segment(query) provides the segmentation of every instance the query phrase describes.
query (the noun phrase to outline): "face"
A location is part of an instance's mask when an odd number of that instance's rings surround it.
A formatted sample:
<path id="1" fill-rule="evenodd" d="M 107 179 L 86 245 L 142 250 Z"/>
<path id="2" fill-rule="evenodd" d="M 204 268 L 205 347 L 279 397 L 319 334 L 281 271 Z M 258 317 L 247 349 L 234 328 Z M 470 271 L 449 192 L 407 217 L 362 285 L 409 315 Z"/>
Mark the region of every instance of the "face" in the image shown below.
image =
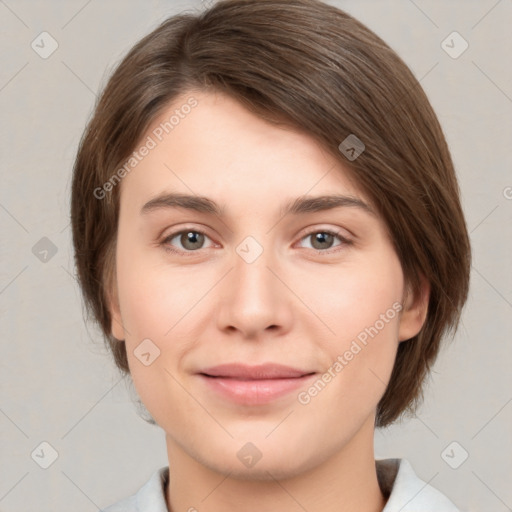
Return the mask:
<path id="1" fill-rule="evenodd" d="M 346 169 L 307 134 L 263 121 L 226 95 L 207 93 L 191 93 L 174 102 L 140 140 L 155 145 L 122 180 L 116 261 L 117 284 L 111 306 L 113 336 L 125 340 L 130 370 L 138 395 L 156 422 L 165 430 L 169 447 L 214 470 L 263 479 L 268 472 L 282 477 L 300 473 L 358 443 L 361 450 L 372 441 L 375 410 L 391 374 L 398 344 L 414 336 L 421 328 L 425 312 L 411 302 L 404 303 L 404 281 L 400 262 L 388 237 L 385 224 L 347 174 Z M 162 124 L 193 95 L 197 103 L 168 133 L 162 132 Z M 346 198 L 336 205 L 303 200 L 333 195 Z M 180 202 L 169 193 L 192 197 Z M 286 210 L 296 199 L 295 209 Z M 284 365 L 293 371 L 270 365 Z M 231 368 L 213 368 L 233 364 Z"/>

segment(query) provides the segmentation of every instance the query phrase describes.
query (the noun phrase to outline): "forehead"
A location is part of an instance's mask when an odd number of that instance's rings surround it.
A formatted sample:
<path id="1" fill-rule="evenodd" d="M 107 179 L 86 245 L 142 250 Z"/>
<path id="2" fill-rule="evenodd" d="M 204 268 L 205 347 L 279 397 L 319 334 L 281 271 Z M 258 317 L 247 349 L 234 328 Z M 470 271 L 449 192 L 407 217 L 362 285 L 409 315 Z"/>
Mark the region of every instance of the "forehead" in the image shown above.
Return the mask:
<path id="1" fill-rule="evenodd" d="M 230 203 L 246 200 L 247 196 L 255 197 L 259 206 L 277 204 L 276 199 L 309 195 L 343 194 L 364 198 L 348 169 L 331 155 L 310 135 L 292 127 L 272 124 L 255 115 L 234 99 L 221 93 L 190 92 L 181 96 L 168 105 L 151 124 L 140 140 L 136 148 L 151 147 L 122 181 L 122 198 L 141 207 L 143 201 L 165 191 L 173 191 L 178 193 L 223 198 Z M 192 105 L 191 98 L 195 103 L 194 107 L 184 109 L 183 105 Z"/>

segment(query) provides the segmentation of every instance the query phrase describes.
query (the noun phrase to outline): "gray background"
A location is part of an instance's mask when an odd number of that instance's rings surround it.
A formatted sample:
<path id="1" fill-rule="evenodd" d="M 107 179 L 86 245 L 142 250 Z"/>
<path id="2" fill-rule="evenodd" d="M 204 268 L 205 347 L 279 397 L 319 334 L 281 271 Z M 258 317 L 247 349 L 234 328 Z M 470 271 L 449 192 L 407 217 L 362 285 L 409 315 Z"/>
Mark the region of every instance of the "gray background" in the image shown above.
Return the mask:
<path id="1" fill-rule="evenodd" d="M 186 9 L 201 9 L 201 1 L 48 1 L 0 0 L 0 106 L 1 112 L 0 269 L 1 370 L 0 375 L 0 511 L 61 511 L 92 512 L 136 491 L 158 467 L 167 465 L 163 430 L 143 422 L 132 402 L 134 394 L 111 363 L 96 328 L 84 325 L 81 301 L 74 274 L 69 215 L 71 169 L 78 142 L 100 87 L 104 85 L 113 66 L 133 44 L 167 16 Z M 418 77 L 441 121 L 456 165 L 474 253 L 470 295 L 458 334 L 440 355 L 418 416 L 376 433 L 376 457 L 407 457 L 419 475 L 466 510 L 512 511 L 512 431 L 511 341 L 512 327 L 512 175 L 511 171 L 512 111 L 512 1 L 355 0 L 330 2 L 344 9 L 369 26 L 398 52 Z M 457 58 L 448 55 L 440 44 L 455 30 L 469 43 L 469 48 Z M 30 45 L 45 30 L 59 43 L 56 51 L 44 60 Z M 45 470 L 39 465 L 50 461 L 50 450 L 39 444 L 46 441 L 58 452 L 58 458 Z M 58 251 L 42 258 L 43 237 L 47 237 Z M 465 451 L 470 455 L 457 469 L 450 467 L 461 463 Z"/>

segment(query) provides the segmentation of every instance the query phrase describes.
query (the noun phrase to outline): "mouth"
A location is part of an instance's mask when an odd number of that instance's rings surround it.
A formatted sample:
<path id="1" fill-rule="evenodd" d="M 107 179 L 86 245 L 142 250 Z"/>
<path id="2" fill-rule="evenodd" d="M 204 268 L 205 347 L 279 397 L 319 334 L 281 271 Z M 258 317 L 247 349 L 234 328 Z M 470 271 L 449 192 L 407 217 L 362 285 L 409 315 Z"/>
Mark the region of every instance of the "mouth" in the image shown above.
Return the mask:
<path id="1" fill-rule="evenodd" d="M 307 384 L 316 373 L 311 371 L 275 364 L 269 364 L 254 366 L 249 366 L 237 363 L 217 366 L 202 370 L 197 375 L 209 389 L 222 398 L 241 405 L 263 405 L 290 394 L 295 390 Z"/>

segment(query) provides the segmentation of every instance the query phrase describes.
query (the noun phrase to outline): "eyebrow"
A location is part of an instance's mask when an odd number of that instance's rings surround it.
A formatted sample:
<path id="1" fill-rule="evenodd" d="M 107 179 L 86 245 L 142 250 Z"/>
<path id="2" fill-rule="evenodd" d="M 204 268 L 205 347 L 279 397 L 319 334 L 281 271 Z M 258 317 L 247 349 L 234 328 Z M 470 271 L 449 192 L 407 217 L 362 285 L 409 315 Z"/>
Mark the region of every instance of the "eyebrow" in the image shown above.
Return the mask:
<path id="1" fill-rule="evenodd" d="M 280 215 L 283 217 L 289 214 L 296 215 L 330 210 L 335 208 L 344 207 L 357 208 L 373 216 L 377 217 L 376 213 L 372 207 L 357 197 L 336 194 L 312 197 L 305 196 L 299 197 L 284 204 L 280 210 Z M 166 209 L 181 208 L 202 213 L 210 214 L 223 217 L 225 212 L 225 208 L 220 206 L 214 201 L 206 197 L 201 196 L 173 193 L 163 193 L 146 202 L 141 209 L 141 215 L 157 210 Z"/>

